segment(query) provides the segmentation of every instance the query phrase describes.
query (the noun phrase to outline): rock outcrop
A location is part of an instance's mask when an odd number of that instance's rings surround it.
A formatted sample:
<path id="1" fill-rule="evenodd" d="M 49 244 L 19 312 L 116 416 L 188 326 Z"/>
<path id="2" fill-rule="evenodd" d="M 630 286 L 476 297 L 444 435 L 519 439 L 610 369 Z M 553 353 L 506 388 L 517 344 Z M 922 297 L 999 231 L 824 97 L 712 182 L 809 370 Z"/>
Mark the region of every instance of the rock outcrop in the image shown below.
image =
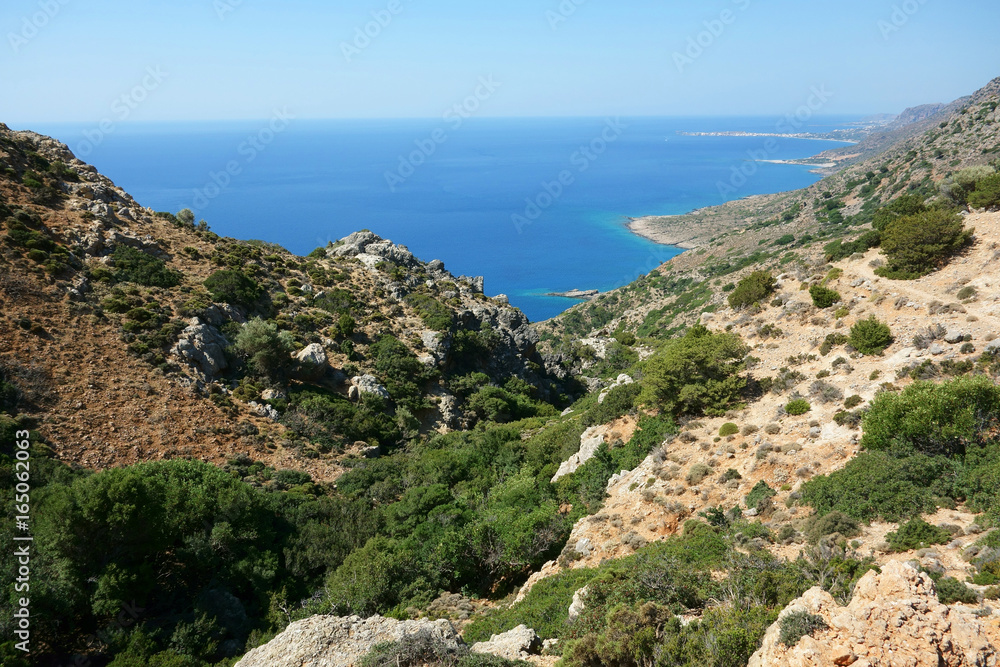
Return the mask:
<path id="1" fill-rule="evenodd" d="M 983 625 L 970 614 L 964 614 L 939 602 L 931 578 L 907 564 L 891 562 L 884 566 L 881 575 L 871 571 L 858 582 L 851 602 L 845 607 L 838 605 L 832 597 L 820 588 L 813 588 L 789 605 L 767 632 L 762 646 L 749 661 L 749 667 L 816 667 L 834 665 L 862 667 L 994 667 L 997 663 L 996 651 L 985 636 Z M 794 647 L 786 647 L 779 639 L 782 619 L 799 610 L 822 617 L 829 628 L 802 637 Z"/>
<path id="2" fill-rule="evenodd" d="M 378 381 L 374 376 L 368 375 L 364 375 L 355 377 L 351 379 L 351 386 L 349 390 L 349 398 L 352 400 L 358 400 L 362 394 L 376 395 L 386 401 L 390 400 L 390 395 L 387 389 L 382 385 Z"/>
<path id="3" fill-rule="evenodd" d="M 594 456 L 598 449 L 605 441 L 604 433 L 607 429 L 602 426 L 596 426 L 588 429 L 581 435 L 581 445 L 579 451 L 561 464 L 557 472 L 553 477 L 551 481 L 554 483 L 561 478 L 573 473 Z"/>
<path id="4" fill-rule="evenodd" d="M 171 352 L 196 367 L 204 376 L 209 381 L 221 374 L 229 366 L 225 354 L 225 350 L 229 343 L 219 330 L 196 317 L 189 320 L 189 326 L 182 331 L 178 341 Z"/>
<path id="5" fill-rule="evenodd" d="M 449 621 L 402 621 L 376 616 L 366 619 L 356 617 L 313 616 L 293 623 L 268 643 L 249 652 L 237 663 L 237 667 L 354 667 L 377 644 L 396 641 L 420 633 L 429 633 L 444 645 L 457 648 L 465 644 Z"/>
<path id="6" fill-rule="evenodd" d="M 496 656 L 511 660 L 525 660 L 532 655 L 539 653 L 542 647 L 542 642 L 534 630 L 522 624 L 505 633 L 493 635 L 489 641 L 476 643 L 471 648 L 472 653 L 487 654 Z"/>

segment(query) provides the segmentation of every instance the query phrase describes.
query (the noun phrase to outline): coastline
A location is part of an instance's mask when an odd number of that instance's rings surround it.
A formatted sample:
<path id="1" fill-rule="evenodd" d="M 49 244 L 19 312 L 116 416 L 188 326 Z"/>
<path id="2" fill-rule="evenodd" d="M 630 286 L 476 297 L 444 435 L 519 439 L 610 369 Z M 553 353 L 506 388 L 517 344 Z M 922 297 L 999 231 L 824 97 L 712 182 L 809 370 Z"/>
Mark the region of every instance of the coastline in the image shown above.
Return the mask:
<path id="1" fill-rule="evenodd" d="M 699 246 L 675 230 L 665 229 L 657 223 L 677 218 L 681 218 L 688 214 L 656 216 L 647 216 L 636 218 L 629 218 L 626 227 L 630 232 L 655 243 L 677 247 L 685 251 L 699 248 Z"/>

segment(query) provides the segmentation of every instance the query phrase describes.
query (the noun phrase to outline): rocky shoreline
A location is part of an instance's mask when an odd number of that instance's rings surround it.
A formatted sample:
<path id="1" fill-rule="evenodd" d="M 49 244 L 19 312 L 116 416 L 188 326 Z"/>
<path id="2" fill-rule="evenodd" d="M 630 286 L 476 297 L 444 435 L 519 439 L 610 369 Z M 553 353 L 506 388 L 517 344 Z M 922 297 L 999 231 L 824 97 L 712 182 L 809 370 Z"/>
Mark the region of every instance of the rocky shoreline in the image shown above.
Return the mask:
<path id="1" fill-rule="evenodd" d="M 690 214 L 682 215 L 650 216 L 635 218 L 630 218 L 626 226 L 629 231 L 639 236 L 658 244 L 674 246 L 684 250 L 697 249 L 698 245 L 692 242 L 692 237 L 685 234 L 681 228 L 666 227 L 670 222 Z"/>

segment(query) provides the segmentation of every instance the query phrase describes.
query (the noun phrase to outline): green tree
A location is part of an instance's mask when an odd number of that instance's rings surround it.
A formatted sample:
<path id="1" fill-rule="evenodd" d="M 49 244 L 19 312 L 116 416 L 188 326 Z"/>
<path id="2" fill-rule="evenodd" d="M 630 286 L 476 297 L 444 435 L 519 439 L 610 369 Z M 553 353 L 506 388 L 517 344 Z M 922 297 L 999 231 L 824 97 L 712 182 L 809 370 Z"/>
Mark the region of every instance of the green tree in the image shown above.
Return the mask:
<path id="1" fill-rule="evenodd" d="M 889 224 L 882 233 L 882 249 L 887 258 L 887 265 L 876 270 L 877 275 L 892 279 L 915 279 L 933 272 L 942 266 L 946 260 L 959 251 L 971 241 L 973 231 L 965 228 L 961 217 L 952 211 L 934 209 L 917 214 L 901 217 Z"/>
<path id="2" fill-rule="evenodd" d="M 686 414 L 722 415 L 729 409 L 738 404 L 747 379 L 739 374 L 746 368 L 744 362 L 748 349 L 738 335 L 730 333 L 713 333 L 703 326 L 697 324 L 683 338 L 672 341 L 659 353 L 646 363 L 641 402 L 658 407 L 675 416 Z"/>
<path id="3" fill-rule="evenodd" d="M 729 295 L 728 302 L 731 307 L 738 309 L 747 307 L 765 300 L 774 293 L 777 283 L 773 276 L 767 271 L 756 271 L 743 279 Z"/>
<path id="4" fill-rule="evenodd" d="M 241 328 L 232 347 L 245 361 L 249 369 L 254 375 L 275 382 L 282 382 L 291 364 L 291 354 L 294 349 L 294 340 L 288 331 L 279 331 L 276 323 L 254 318 Z"/>

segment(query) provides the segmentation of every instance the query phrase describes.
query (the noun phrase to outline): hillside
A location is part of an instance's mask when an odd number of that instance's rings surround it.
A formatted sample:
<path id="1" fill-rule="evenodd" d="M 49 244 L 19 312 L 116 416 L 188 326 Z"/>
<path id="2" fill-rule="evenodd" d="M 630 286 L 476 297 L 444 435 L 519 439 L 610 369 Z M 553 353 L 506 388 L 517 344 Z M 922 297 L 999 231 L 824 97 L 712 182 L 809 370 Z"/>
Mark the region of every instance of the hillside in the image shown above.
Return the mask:
<path id="1" fill-rule="evenodd" d="M 39 431 L 54 444 L 61 459 L 95 469 L 181 456 L 219 463 L 239 454 L 278 468 L 306 470 L 318 479 L 333 480 L 339 473 L 338 456 L 359 441 L 402 442 L 405 434 L 465 427 L 479 419 L 469 401 L 484 381 L 467 379 L 479 372 L 488 380 L 526 382 L 524 391 L 556 402 L 564 388 L 537 373 L 536 337 L 521 312 L 483 295 L 483 279 L 451 276 L 440 262 L 421 263 L 406 248 L 362 232 L 300 258 L 271 243 L 220 238 L 194 219 L 149 211 L 54 140 L 0 127 L 0 193 L 7 233 L 0 269 L 4 317 L 0 327 L 5 372 L 28 381 L 23 412 L 40 416 Z M 332 423 L 319 434 L 304 415 L 292 416 L 298 391 L 325 391 L 344 422 L 381 409 L 348 398 L 359 377 L 366 397 L 382 395 L 399 406 L 394 420 L 353 428 Z M 289 358 L 264 372 L 228 350 L 242 323 L 257 316 L 286 332 Z M 427 375 L 422 386 L 394 385 L 394 364 Z M 293 407 L 279 416 L 268 400 Z"/>
<path id="2" fill-rule="evenodd" d="M 0 304 L 0 475 L 6 507 L 15 507 L 15 434 L 30 433 L 33 651 L 30 662 L 9 642 L 0 645 L 2 664 L 218 667 L 296 665 L 599 665 L 887 664 L 886 651 L 904 650 L 918 665 L 994 665 L 1000 634 L 1000 472 L 1000 204 L 1000 80 L 944 109 L 916 110 L 876 156 L 862 158 L 806 190 L 750 199 L 651 224 L 667 236 L 687 227 L 692 249 L 629 285 L 535 326 L 502 298 L 485 297 L 482 279 L 458 276 L 364 230 L 300 258 L 270 243 L 220 238 L 190 214 L 149 211 L 53 139 L 0 127 Z M 12 552 L 19 529 L 10 521 L 0 539 Z M 5 638 L 19 599 L 4 598 Z M 3 574 L 13 581 L 16 563 L 2 561 Z"/>

